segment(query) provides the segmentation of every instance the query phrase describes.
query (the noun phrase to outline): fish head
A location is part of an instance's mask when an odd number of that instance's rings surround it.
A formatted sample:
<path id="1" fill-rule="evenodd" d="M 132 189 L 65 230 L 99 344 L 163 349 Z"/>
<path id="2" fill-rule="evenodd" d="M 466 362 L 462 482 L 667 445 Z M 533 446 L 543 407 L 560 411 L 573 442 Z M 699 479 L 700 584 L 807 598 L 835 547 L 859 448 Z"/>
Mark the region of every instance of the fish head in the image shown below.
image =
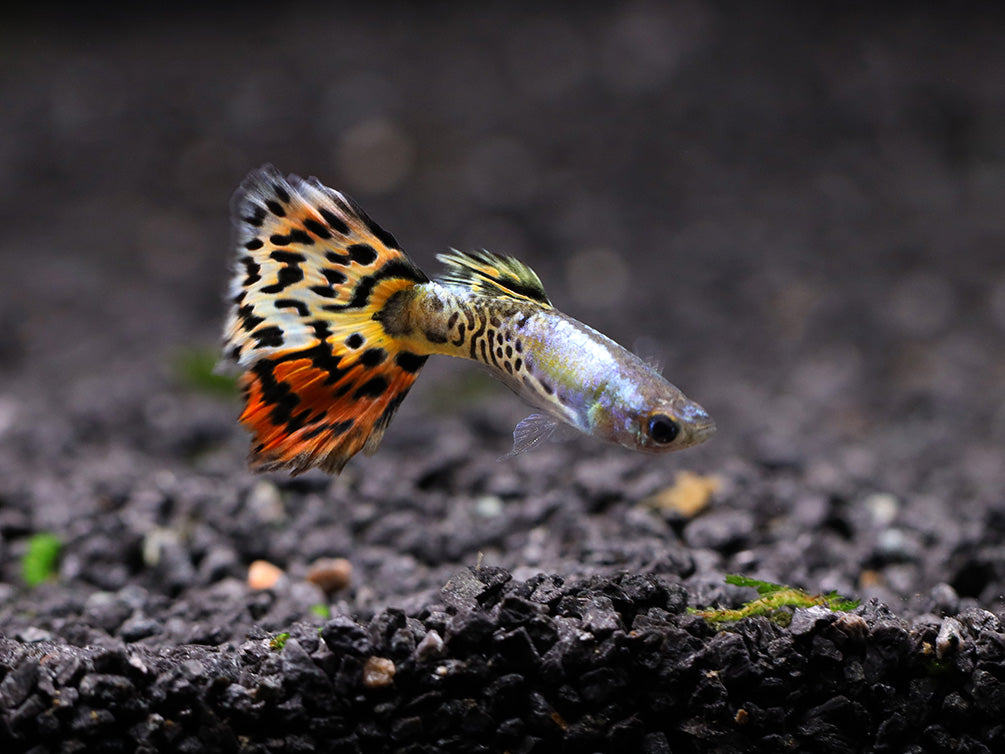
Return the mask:
<path id="1" fill-rule="evenodd" d="M 716 427 L 714 420 L 703 407 L 679 393 L 672 399 L 660 403 L 641 415 L 636 431 L 636 447 L 640 450 L 656 453 L 669 452 L 694 446 L 703 443 L 714 434 Z"/>
<path id="2" fill-rule="evenodd" d="M 684 449 L 705 442 L 716 430 L 715 422 L 704 408 L 688 398 L 676 388 L 663 380 L 662 390 L 634 393 L 629 400 L 615 400 L 606 405 L 598 404 L 591 413 L 592 434 L 637 451 L 652 453 L 664 453 Z"/>

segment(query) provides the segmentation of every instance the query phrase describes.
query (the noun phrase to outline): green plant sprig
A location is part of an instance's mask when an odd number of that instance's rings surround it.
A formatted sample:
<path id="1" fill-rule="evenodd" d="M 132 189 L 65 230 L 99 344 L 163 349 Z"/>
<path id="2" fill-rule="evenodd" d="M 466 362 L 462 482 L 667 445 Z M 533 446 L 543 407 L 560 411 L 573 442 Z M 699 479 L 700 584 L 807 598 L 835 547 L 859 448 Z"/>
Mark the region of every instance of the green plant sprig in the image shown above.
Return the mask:
<path id="1" fill-rule="evenodd" d="M 761 615 L 786 626 L 792 616 L 787 608 L 805 608 L 820 605 L 834 611 L 847 611 L 858 607 L 860 601 L 846 598 L 833 591 L 826 594 L 811 594 L 803 590 L 786 585 L 731 574 L 726 576 L 725 582 L 735 586 L 754 588 L 760 596 L 736 609 L 709 609 L 701 610 L 689 608 L 688 612 L 703 618 L 712 624 L 736 622 L 744 618 Z"/>
<path id="2" fill-rule="evenodd" d="M 55 534 L 48 532 L 41 532 L 34 535 L 29 539 L 27 548 L 21 559 L 21 566 L 22 578 L 29 587 L 34 587 L 56 577 L 62 544 L 61 540 Z"/>
<path id="3" fill-rule="evenodd" d="M 269 645 L 270 649 L 281 652 L 284 648 L 290 636 L 290 632 L 281 632 L 272 637 L 269 641 Z"/>

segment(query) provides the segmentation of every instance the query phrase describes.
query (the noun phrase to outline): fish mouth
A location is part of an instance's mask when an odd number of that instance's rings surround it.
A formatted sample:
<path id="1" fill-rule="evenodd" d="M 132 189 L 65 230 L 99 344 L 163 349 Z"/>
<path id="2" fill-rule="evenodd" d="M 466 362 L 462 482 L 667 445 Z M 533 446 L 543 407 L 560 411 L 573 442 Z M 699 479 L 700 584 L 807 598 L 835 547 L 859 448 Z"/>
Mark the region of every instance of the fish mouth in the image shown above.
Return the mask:
<path id="1" fill-rule="evenodd" d="M 716 431 L 717 427 L 715 421 L 710 418 L 706 421 L 692 425 L 690 433 L 690 445 L 695 445 L 703 443 L 711 437 Z"/>
<path id="2" fill-rule="evenodd" d="M 697 445 L 709 439 L 716 431 L 716 423 L 704 408 L 694 402 L 686 401 L 684 405 L 678 408 L 677 415 L 682 424 L 686 429 L 688 445 Z"/>

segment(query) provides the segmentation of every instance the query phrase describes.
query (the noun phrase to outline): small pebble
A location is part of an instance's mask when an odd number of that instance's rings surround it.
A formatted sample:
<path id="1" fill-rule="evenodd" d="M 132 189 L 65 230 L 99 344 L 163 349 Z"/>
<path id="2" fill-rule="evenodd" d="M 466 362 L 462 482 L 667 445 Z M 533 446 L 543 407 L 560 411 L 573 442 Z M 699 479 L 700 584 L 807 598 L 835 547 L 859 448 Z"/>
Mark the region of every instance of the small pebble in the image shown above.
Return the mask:
<path id="1" fill-rule="evenodd" d="M 946 615 L 951 615 L 958 612 L 960 601 L 959 596 L 954 588 L 949 584 L 942 582 L 932 587 L 929 594 L 934 609 Z"/>
<path id="2" fill-rule="evenodd" d="M 483 495 L 476 500 L 475 507 L 475 511 L 478 516 L 482 518 L 495 518 L 501 515 L 503 511 L 503 501 L 497 495 Z"/>
<path id="3" fill-rule="evenodd" d="M 936 641 L 936 655 L 940 660 L 947 655 L 958 651 L 963 642 L 963 627 L 957 619 L 950 617 L 945 618 L 939 631 Z"/>
<path id="4" fill-rule="evenodd" d="M 263 590 L 273 588 L 279 581 L 283 577 L 284 573 L 280 568 L 269 562 L 264 560 L 256 560 L 249 566 L 247 579 L 247 583 L 250 588 L 256 590 Z"/>
<path id="5" fill-rule="evenodd" d="M 248 494 L 246 502 L 247 507 L 258 520 L 266 523 L 282 521 L 285 517 L 285 509 L 280 491 L 272 482 L 265 480 L 259 480 Z"/>
<path id="6" fill-rule="evenodd" d="M 868 635 L 869 628 L 867 622 L 861 616 L 851 613 L 841 613 L 834 622 L 834 626 L 850 638 L 860 641 L 864 640 Z"/>
<path id="7" fill-rule="evenodd" d="M 438 655 L 442 653 L 444 645 L 444 641 L 436 630 L 429 630 L 415 648 L 415 658 L 421 661 Z"/>
<path id="8" fill-rule="evenodd" d="M 643 500 L 641 505 L 665 511 L 672 511 L 687 519 L 693 518 L 707 507 L 713 495 L 719 488 L 721 484 L 718 477 L 698 474 L 685 470 L 677 473 L 673 484 Z"/>
<path id="9" fill-rule="evenodd" d="M 351 562 L 344 558 L 325 558 L 316 559 L 311 565 L 306 576 L 307 581 L 316 585 L 327 594 L 332 594 L 346 588 L 350 585 L 353 570 Z"/>
<path id="10" fill-rule="evenodd" d="M 873 493 L 866 497 L 862 502 L 863 507 L 870 512 L 874 524 L 878 526 L 887 526 L 895 519 L 900 508 L 900 504 L 898 500 L 894 495 L 887 493 Z"/>
<path id="11" fill-rule="evenodd" d="M 363 665 L 362 683 L 366 688 L 384 688 L 392 683 L 396 670 L 394 662 L 391 659 L 374 656 L 370 656 Z"/>
<path id="12" fill-rule="evenodd" d="M 41 628 L 33 626 L 29 626 L 18 633 L 15 637 L 26 643 L 31 643 L 43 641 L 50 641 L 54 638 L 51 632 Z"/>

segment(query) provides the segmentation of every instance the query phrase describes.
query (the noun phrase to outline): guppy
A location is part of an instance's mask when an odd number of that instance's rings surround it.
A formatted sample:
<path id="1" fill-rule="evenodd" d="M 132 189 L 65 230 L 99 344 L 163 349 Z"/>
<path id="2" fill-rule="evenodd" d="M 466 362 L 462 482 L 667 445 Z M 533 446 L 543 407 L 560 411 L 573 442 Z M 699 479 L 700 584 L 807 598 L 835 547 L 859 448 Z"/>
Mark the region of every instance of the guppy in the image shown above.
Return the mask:
<path id="1" fill-rule="evenodd" d="M 448 271 L 432 281 L 403 253 L 393 236 L 374 222 L 352 199 L 312 178 L 286 177 L 268 165 L 250 173 L 231 201 L 239 254 L 230 288 L 230 308 L 225 330 L 225 356 L 238 364 L 244 407 L 239 420 L 254 435 L 249 461 L 259 471 L 288 467 L 294 474 L 315 467 L 337 474 L 359 450 L 371 455 L 429 355 L 444 354 L 478 361 L 541 413 L 530 415 L 515 429 L 513 453 L 524 451 L 549 437 L 560 421 L 594 437 L 640 451 L 659 454 L 703 443 L 716 429 L 709 415 L 647 364 L 609 338 L 553 308 L 536 273 L 516 259 L 485 252 L 439 254 Z"/>

